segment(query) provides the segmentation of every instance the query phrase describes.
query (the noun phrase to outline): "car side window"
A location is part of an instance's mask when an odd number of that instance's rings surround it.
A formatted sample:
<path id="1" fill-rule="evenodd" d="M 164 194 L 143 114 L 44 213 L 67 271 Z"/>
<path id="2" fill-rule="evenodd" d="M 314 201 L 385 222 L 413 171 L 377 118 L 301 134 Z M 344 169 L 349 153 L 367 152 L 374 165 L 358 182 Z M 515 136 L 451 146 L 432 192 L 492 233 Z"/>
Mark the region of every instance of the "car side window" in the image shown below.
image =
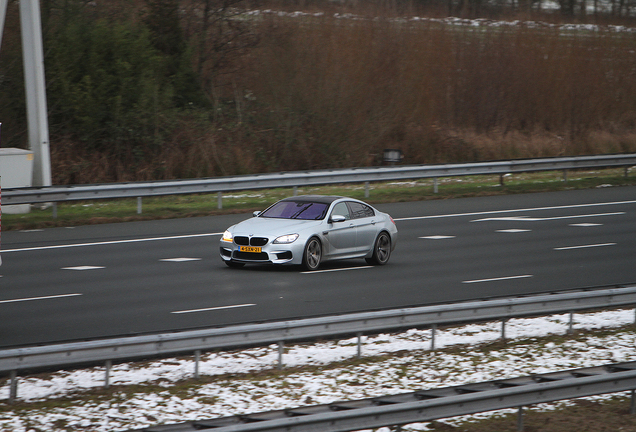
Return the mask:
<path id="1" fill-rule="evenodd" d="M 356 202 L 347 202 L 351 210 L 352 218 L 356 219 L 358 218 L 371 217 L 376 216 L 372 208 L 364 204 Z"/>
<path id="2" fill-rule="evenodd" d="M 347 220 L 351 219 L 351 215 L 349 209 L 346 204 L 346 203 L 342 202 L 335 205 L 331 215 L 332 217 L 337 215 L 344 216 Z"/>

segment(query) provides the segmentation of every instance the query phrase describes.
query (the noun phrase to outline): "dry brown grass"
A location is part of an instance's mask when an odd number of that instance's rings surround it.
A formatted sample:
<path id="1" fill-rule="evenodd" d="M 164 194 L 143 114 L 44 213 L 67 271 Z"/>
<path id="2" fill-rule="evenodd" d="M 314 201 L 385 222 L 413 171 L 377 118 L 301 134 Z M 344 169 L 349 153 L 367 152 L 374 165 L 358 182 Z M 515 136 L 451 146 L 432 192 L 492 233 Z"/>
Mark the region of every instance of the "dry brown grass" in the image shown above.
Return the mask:
<path id="1" fill-rule="evenodd" d="M 185 116 L 162 145 L 138 149 L 115 159 L 108 155 L 85 153 L 77 143 L 56 137 L 52 150 L 57 184 L 195 177 L 265 172 L 376 165 L 381 164 L 383 148 L 399 148 L 405 153 L 405 163 L 434 163 L 628 152 L 636 152 L 636 55 L 636 38 L 630 34 L 581 31 L 565 33 L 553 27 L 532 28 L 524 25 L 496 27 L 461 27 L 443 23 L 392 20 L 400 11 L 380 8 L 357 10 L 362 19 L 334 18 L 332 11 L 346 11 L 330 2 L 329 12 L 320 16 L 291 17 L 268 14 L 255 19 L 253 24 L 262 42 L 241 61 L 243 67 L 226 79 L 215 95 L 215 108 L 206 121 Z"/>

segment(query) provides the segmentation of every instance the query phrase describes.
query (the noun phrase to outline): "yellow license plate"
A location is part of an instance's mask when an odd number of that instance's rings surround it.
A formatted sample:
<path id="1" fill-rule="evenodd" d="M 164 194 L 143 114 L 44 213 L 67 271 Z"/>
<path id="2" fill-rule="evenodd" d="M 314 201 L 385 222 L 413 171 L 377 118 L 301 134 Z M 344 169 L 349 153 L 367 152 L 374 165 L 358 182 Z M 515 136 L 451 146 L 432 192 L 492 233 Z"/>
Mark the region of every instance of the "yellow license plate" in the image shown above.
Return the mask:
<path id="1" fill-rule="evenodd" d="M 261 247 L 243 246 L 239 246 L 239 251 L 243 252 L 260 253 L 262 252 L 262 248 Z"/>

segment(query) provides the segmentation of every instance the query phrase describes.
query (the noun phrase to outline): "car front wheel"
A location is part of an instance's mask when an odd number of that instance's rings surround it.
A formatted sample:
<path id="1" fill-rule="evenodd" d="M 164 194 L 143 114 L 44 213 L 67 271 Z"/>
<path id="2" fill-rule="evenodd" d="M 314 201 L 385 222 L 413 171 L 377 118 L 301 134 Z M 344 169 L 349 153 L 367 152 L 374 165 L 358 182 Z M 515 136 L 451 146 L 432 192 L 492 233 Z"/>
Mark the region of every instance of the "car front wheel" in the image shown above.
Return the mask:
<path id="1" fill-rule="evenodd" d="M 320 241 L 317 238 L 313 237 L 306 244 L 303 256 L 303 267 L 307 270 L 311 271 L 316 270 L 319 266 L 321 261 L 322 255 L 322 249 Z"/>
<path id="2" fill-rule="evenodd" d="M 367 263 L 374 265 L 382 265 L 386 264 L 389 260 L 391 253 L 391 239 L 388 233 L 382 232 L 377 238 L 374 246 L 373 253 L 372 257 L 366 259 Z"/>

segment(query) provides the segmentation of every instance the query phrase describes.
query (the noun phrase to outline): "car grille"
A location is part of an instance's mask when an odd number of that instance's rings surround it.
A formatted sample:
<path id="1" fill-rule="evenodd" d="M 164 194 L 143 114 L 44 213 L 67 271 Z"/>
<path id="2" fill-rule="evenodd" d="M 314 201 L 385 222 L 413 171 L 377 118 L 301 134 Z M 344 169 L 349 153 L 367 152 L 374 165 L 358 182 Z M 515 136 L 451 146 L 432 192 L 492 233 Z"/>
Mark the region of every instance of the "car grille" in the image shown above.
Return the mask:
<path id="1" fill-rule="evenodd" d="M 267 261 L 270 259 L 269 258 L 268 254 L 264 252 L 260 253 L 255 253 L 235 251 L 233 255 L 233 258 L 242 260 L 257 261 Z"/>
<path id="2" fill-rule="evenodd" d="M 268 242 L 268 238 L 261 237 L 257 237 L 235 236 L 234 241 L 237 245 L 246 246 L 265 246 Z"/>

